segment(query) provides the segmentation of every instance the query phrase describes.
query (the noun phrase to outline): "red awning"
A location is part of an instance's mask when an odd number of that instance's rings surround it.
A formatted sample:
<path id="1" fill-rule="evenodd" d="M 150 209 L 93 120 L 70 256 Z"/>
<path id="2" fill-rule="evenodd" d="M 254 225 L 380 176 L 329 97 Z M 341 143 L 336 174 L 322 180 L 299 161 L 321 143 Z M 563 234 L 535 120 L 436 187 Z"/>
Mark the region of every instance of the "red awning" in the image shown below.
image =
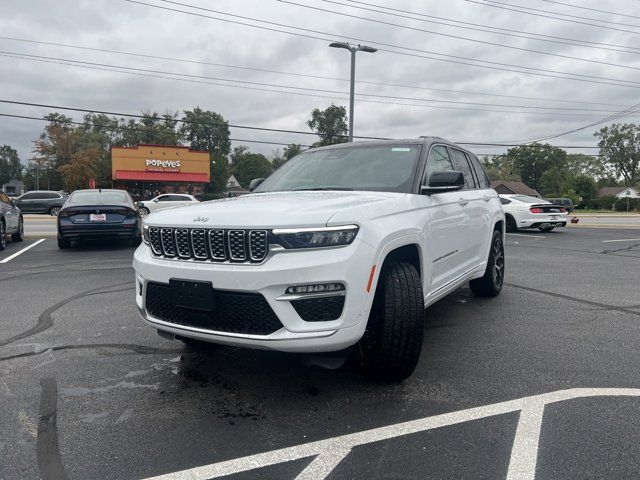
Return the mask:
<path id="1" fill-rule="evenodd" d="M 116 170 L 113 180 L 153 181 L 164 182 L 206 183 L 209 183 L 209 175 L 204 173 L 191 173 L 169 172 L 154 172 L 138 171 Z"/>

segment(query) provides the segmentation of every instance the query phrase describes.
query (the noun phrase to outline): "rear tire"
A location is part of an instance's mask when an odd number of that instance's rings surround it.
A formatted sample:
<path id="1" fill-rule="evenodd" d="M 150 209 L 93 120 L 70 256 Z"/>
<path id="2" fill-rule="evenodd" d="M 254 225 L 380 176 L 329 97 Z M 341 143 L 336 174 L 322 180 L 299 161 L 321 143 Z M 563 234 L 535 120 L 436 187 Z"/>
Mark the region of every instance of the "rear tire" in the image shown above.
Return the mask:
<path id="1" fill-rule="evenodd" d="M 409 377 L 414 371 L 422 351 L 424 328 L 424 300 L 420 276 L 412 264 L 401 261 L 391 261 L 383 265 L 366 331 L 357 346 L 358 357 L 363 372 L 374 379 L 392 382 L 399 382 Z"/>
<path id="2" fill-rule="evenodd" d="M 517 224 L 515 220 L 511 215 L 507 215 L 506 218 L 506 231 L 509 232 L 517 232 L 518 230 Z"/>
<path id="3" fill-rule="evenodd" d="M 469 281 L 470 290 L 477 296 L 490 297 L 494 297 L 498 295 L 502 288 L 504 280 L 505 259 L 504 252 L 504 246 L 501 232 L 496 230 L 493 233 L 489 255 L 485 272 L 483 277 Z"/>
<path id="4" fill-rule="evenodd" d="M 24 222 L 22 216 L 21 216 L 19 220 L 19 222 L 18 231 L 11 236 L 13 242 L 20 242 L 24 240 Z"/>
<path id="5" fill-rule="evenodd" d="M 58 216 L 60 209 L 60 207 L 51 207 L 49 210 L 49 214 L 52 216 Z"/>
<path id="6" fill-rule="evenodd" d="M 66 249 L 70 247 L 70 241 L 58 236 L 57 239 L 57 241 L 59 249 Z"/>

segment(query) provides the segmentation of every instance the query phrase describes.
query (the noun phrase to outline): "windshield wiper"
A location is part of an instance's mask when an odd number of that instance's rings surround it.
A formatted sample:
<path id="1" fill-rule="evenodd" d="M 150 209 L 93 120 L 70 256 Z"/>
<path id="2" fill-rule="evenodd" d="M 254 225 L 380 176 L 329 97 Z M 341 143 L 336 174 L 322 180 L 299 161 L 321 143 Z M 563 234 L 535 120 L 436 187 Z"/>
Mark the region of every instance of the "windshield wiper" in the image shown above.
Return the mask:
<path id="1" fill-rule="evenodd" d="M 343 191 L 352 191 L 355 189 L 348 187 L 316 187 L 312 188 L 309 188 L 293 189 L 289 191 L 328 191 L 332 190 Z"/>

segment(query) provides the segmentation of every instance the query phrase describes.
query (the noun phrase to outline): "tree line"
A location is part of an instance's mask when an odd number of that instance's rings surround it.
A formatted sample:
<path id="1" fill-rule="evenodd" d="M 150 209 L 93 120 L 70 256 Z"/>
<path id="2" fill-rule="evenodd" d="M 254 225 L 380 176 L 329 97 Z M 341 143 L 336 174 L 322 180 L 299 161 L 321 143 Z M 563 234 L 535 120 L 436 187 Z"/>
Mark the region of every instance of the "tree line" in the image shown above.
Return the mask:
<path id="1" fill-rule="evenodd" d="M 265 177 L 304 149 L 300 144 L 291 143 L 282 150 L 274 150 L 268 159 L 264 154 L 251 152 L 247 146 L 239 145 L 232 149 L 228 121 L 218 113 L 197 107 L 192 110 L 170 113 L 143 112 L 140 118 L 125 118 L 95 113 L 86 114 L 80 123 L 56 111 L 43 116 L 47 123 L 38 138 L 34 140 L 33 157 L 26 166 L 21 163 L 16 150 L 8 145 L 0 146 L 0 186 L 12 179 L 24 180 L 27 190 L 35 189 L 38 182 L 40 188 L 71 191 L 80 188 L 86 188 L 90 179 L 95 179 L 97 187 L 106 188 L 111 187 L 111 147 L 134 147 L 140 144 L 155 144 L 173 146 L 185 146 L 210 153 L 211 171 L 211 183 L 206 187 L 209 193 L 219 194 L 224 191 L 229 177 L 233 174 L 243 187 L 247 187 L 253 178 Z M 318 146 L 347 141 L 346 107 L 332 105 L 324 110 L 314 109 L 307 124 L 320 138 L 311 146 Z"/>
<path id="2" fill-rule="evenodd" d="M 242 144 L 232 149 L 228 121 L 218 113 L 197 107 L 180 113 L 143 113 L 140 118 L 125 118 L 93 113 L 86 114 L 80 123 L 54 111 L 43 118 L 48 122 L 34 144 L 33 157 L 27 166 L 23 167 L 15 150 L 7 145 L 0 147 L 0 186 L 13 178 L 23 178 L 28 189 L 34 189 L 36 173 L 40 179 L 40 188 L 72 190 L 86 187 L 90 178 L 95 179 L 98 187 L 111 187 L 111 147 L 145 144 L 180 145 L 210 152 L 211 181 L 206 190 L 217 195 L 225 190 L 227 180 L 233 174 L 243 187 L 247 187 L 253 178 L 265 177 L 305 149 L 299 144 L 293 143 L 272 152 L 270 157 L 252 151 Z M 638 186 L 640 182 L 640 126 L 629 123 L 608 125 L 593 134 L 598 138 L 599 155 L 570 154 L 560 148 L 547 144 L 536 143 L 510 148 L 505 154 L 485 157 L 483 162 L 491 180 L 519 180 L 548 197 L 560 196 L 573 198 L 575 202 L 585 204 L 595 199 L 599 188 L 606 186 Z M 348 131 L 346 107 L 332 105 L 323 110 L 314 108 L 306 125 L 320 138 L 311 147 L 347 142 Z"/>
<path id="3" fill-rule="evenodd" d="M 623 186 L 636 187 L 640 186 L 640 125 L 630 124 L 615 124 L 605 127 L 594 133 L 598 139 L 599 155 L 571 154 L 560 148 L 547 144 L 536 143 L 511 148 L 504 154 L 484 158 L 483 163 L 491 180 L 510 181 L 521 181 L 546 197 L 571 197 L 575 203 L 598 208 L 611 208 L 611 199 L 604 199 L 600 202 L 596 201 L 598 190 L 603 187 L 612 186 Z"/>

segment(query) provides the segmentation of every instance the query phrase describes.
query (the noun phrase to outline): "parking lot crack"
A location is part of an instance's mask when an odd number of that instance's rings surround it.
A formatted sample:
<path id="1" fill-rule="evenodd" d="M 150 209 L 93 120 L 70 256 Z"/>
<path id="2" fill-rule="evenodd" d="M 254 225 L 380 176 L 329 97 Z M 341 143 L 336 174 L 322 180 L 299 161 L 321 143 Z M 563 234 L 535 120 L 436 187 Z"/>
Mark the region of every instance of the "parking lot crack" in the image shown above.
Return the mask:
<path id="1" fill-rule="evenodd" d="M 36 445 L 37 460 L 41 475 L 44 480 L 64 480 L 68 478 L 60 456 L 57 425 L 57 381 L 53 378 L 46 378 L 41 380 L 41 386 L 42 390 L 40 403 Z"/>
<path id="2" fill-rule="evenodd" d="M 169 354 L 184 353 L 179 349 L 167 349 L 134 344 L 106 343 L 99 343 L 97 344 L 86 344 L 64 345 L 54 346 L 44 351 L 33 351 L 0 358 L 0 362 L 17 359 L 30 357 L 42 354 L 48 352 L 52 352 L 65 350 L 84 349 L 125 349 L 135 353 L 144 355 L 153 354 Z"/>
<path id="3" fill-rule="evenodd" d="M 598 307 L 604 310 L 613 310 L 631 314 L 636 316 L 640 316 L 640 312 L 628 309 L 629 307 L 618 306 L 601 303 L 570 296 L 558 293 L 521 285 L 505 282 L 505 284 L 511 287 L 554 297 Z"/>
<path id="4" fill-rule="evenodd" d="M 53 325 L 52 313 L 67 304 L 73 301 L 87 296 L 124 291 L 132 287 L 113 290 L 105 290 L 111 289 L 125 285 L 130 285 L 130 281 L 96 288 L 75 295 L 65 299 L 48 308 L 40 314 L 36 325 L 25 331 L 4 340 L 0 340 L 0 347 L 2 347 L 19 340 L 27 338 L 42 332 L 52 327 Z"/>

